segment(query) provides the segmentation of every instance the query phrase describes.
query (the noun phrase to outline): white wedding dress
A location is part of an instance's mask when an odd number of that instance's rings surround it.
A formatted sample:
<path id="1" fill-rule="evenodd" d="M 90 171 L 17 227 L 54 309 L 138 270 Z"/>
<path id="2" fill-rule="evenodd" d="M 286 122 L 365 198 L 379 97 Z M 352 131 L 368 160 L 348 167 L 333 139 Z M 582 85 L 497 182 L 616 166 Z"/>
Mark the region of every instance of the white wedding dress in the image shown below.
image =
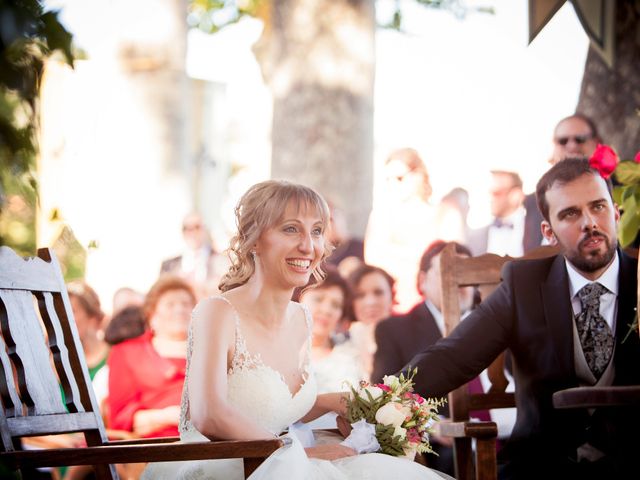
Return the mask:
<path id="1" fill-rule="evenodd" d="M 309 364 L 310 352 L 308 352 L 305 370 L 306 379 L 297 393 L 292 394 L 280 373 L 263 363 L 260 357 L 248 352 L 240 327 L 240 322 L 236 311 L 236 335 L 235 352 L 228 373 L 228 401 L 269 431 L 275 434 L 281 433 L 305 415 L 314 404 L 317 393 L 315 378 Z M 441 476 L 434 471 L 426 468 L 415 462 L 382 454 L 364 454 L 332 461 L 313 459 L 308 458 L 300 441 L 294 435 L 289 435 L 292 440 L 292 444 L 275 451 L 249 478 L 253 480 L 338 480 L 355 479 L 380 480 L 389 478 L 441 480 Z M 142 476 L 143 480 L 173 480 L 177 479 L 190 480 L 239 480 L 244 478 L 242 459 L 223 459 L 194 461 L 168 462 L 149 464 Z M 208 440 L 189 422 L 188 381 L 185 381 L 181 409 L 180 430 L 182 442 L 197 442 Z M 193 344 L 190 331 L 188 344 L 187 369 L 187 379 L 189 374 L 189 363 Z M 311 315 L 303 306 L 310 336 L 311 332 Z"/>

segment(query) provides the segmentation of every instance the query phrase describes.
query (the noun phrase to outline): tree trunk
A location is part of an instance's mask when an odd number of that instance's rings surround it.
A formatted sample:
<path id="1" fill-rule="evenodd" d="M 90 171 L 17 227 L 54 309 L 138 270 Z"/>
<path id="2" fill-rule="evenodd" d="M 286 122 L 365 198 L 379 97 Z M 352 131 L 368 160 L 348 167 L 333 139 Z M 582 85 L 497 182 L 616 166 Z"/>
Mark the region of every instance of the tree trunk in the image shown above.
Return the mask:
<path id="1" fill-rule="evenodd" d="M 631 159 L 640 148 L 640 0 L 619 0 L 617 6 L 615 28 L 615 63 L 613 69 L 609 68 L 596 51 L 591 47 L 589 48 L 577 111 L 585 114 L 594 119 L 603 141 L 615 148 L 622 159 Z"/>
<path id="2" fill-rule="evenodd" d="M 272 146 L 272 178 L 285 178 L 312 186 L 345 210 L 353 236 L 363 236 L 372 200 L 373 104 L 375 20 L 373 0 L 273 0 L 266 15 L 264 33 L 253 49 L 273 96 Z"/>

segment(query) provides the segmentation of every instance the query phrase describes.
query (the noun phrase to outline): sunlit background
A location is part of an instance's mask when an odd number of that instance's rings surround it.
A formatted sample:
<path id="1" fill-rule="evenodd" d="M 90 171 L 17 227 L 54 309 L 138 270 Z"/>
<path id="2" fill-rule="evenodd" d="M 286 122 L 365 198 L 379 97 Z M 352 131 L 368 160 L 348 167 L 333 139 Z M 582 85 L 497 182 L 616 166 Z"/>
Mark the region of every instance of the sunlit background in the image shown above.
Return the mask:
<path id="1" fill-rule="evenodd" d="M 261 32 L 261 21 L 247 18 L 212 35 L 188 28 L 170 9 L 171 2 L 148 0 L 63 0 L 45 2 L 48 8 L 62 9 L 61 19 L 74 36 L 75 44 L 87 54 L 73 69 L 56 62 L 48 63 L 42 88 L 41 153 L 39 162 L 40 202 L 37 224 L 39 247 L 53 243 L 69 227 L 82 246 L 89 246 L 85 280 L 97 289 L 107 306 L 114 290 L 125 285 L 145 292 L 158 275 L 161 260 L 179 253 L 182 245 L 180 220 L 191 208 L 201 210 L 218 246 L 223 247 L 233 226 L 232 208 L 239 195 L 251 184 L 270 177 L 271 98 L 251 49 Z M 488 221 L 488 173 L 491 168 L 518 171 L 530 192 L 540 174 L 547 169 L 553 128 L 559 119 L 575 112 L 589 42 L 570 4 L 566 3 L 532 44 L 527 46 L 527 1 L 490 0 L 496 14 L 472 13 L 460 18 L 447 11 L 426 9 L 405 1 L 404 33 L 387 29 L 377 30 L 374 129 L 374 203 L 382 198 L 381 164 L 392 149 L 407 146 L 417 149 L 427 163 L 434 189 L 434 202 L 457 185 L 469 190 L 471 203 L 470 224 L 476 227 Z M 167 91 L 181 96 L 182 112 L 167 111 L 162 98 Z M 378 1 L 376 6 L 380 24 L 390 14 L 394 1 Z M 132 46 L 123 63 L 122 39 Z M 171 74 L 182 69 L 187 71 L 186 82 Z M 149 73 L 159 69 L 164 73 L 159 79 Z"/>

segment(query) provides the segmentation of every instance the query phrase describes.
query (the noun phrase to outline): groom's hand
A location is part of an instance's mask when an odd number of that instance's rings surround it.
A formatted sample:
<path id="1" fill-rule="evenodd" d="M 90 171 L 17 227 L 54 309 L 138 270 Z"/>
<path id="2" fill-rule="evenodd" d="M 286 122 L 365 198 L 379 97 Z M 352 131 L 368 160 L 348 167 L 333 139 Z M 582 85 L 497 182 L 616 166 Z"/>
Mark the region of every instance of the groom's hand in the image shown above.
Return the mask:
<path id="1" fill-rule="evenodd" d="M 356 451 L 348 447 L 338 444 L 328 444 L 326 445 L 321 445 L 314 447 L 306 448 L 305 450 L 309 458 L 315 458 L 325 460 L 335 460 L 341 458 L 358 455 Z"/>

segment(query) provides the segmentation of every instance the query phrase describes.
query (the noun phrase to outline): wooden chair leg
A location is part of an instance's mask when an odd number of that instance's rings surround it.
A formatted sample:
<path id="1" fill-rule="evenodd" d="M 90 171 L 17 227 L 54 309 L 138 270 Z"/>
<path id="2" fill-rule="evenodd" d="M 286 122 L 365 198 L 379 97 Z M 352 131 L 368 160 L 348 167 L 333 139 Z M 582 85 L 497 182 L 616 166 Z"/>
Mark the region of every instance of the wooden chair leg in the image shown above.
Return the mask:
<path id="1" fill-rule="evenodd" d="M 454 441 L 455 446 L 454 451 L 454 462 L 456 479 L 461 480 L 472 480 L 474 477 L 474 468 L 473 461 L 474 463 L 472 448 L 472 439 L 468 437 L 464 438 L 455 438 Z"/>
<path id="2" fill-rule="evenodd" d="M 497 480 L 496 448 L 495 439 L 489 438 L 490 439 L 478 438 L 476 445 L 477 468 L 476 471 L 476 480 Z"/>
<path id="3" fill-rule="evenodd" d="M 246 479 L 266 460 L 265 456 L 260 458 L 243 458 L 244 468 L 244 475 Z"/>

